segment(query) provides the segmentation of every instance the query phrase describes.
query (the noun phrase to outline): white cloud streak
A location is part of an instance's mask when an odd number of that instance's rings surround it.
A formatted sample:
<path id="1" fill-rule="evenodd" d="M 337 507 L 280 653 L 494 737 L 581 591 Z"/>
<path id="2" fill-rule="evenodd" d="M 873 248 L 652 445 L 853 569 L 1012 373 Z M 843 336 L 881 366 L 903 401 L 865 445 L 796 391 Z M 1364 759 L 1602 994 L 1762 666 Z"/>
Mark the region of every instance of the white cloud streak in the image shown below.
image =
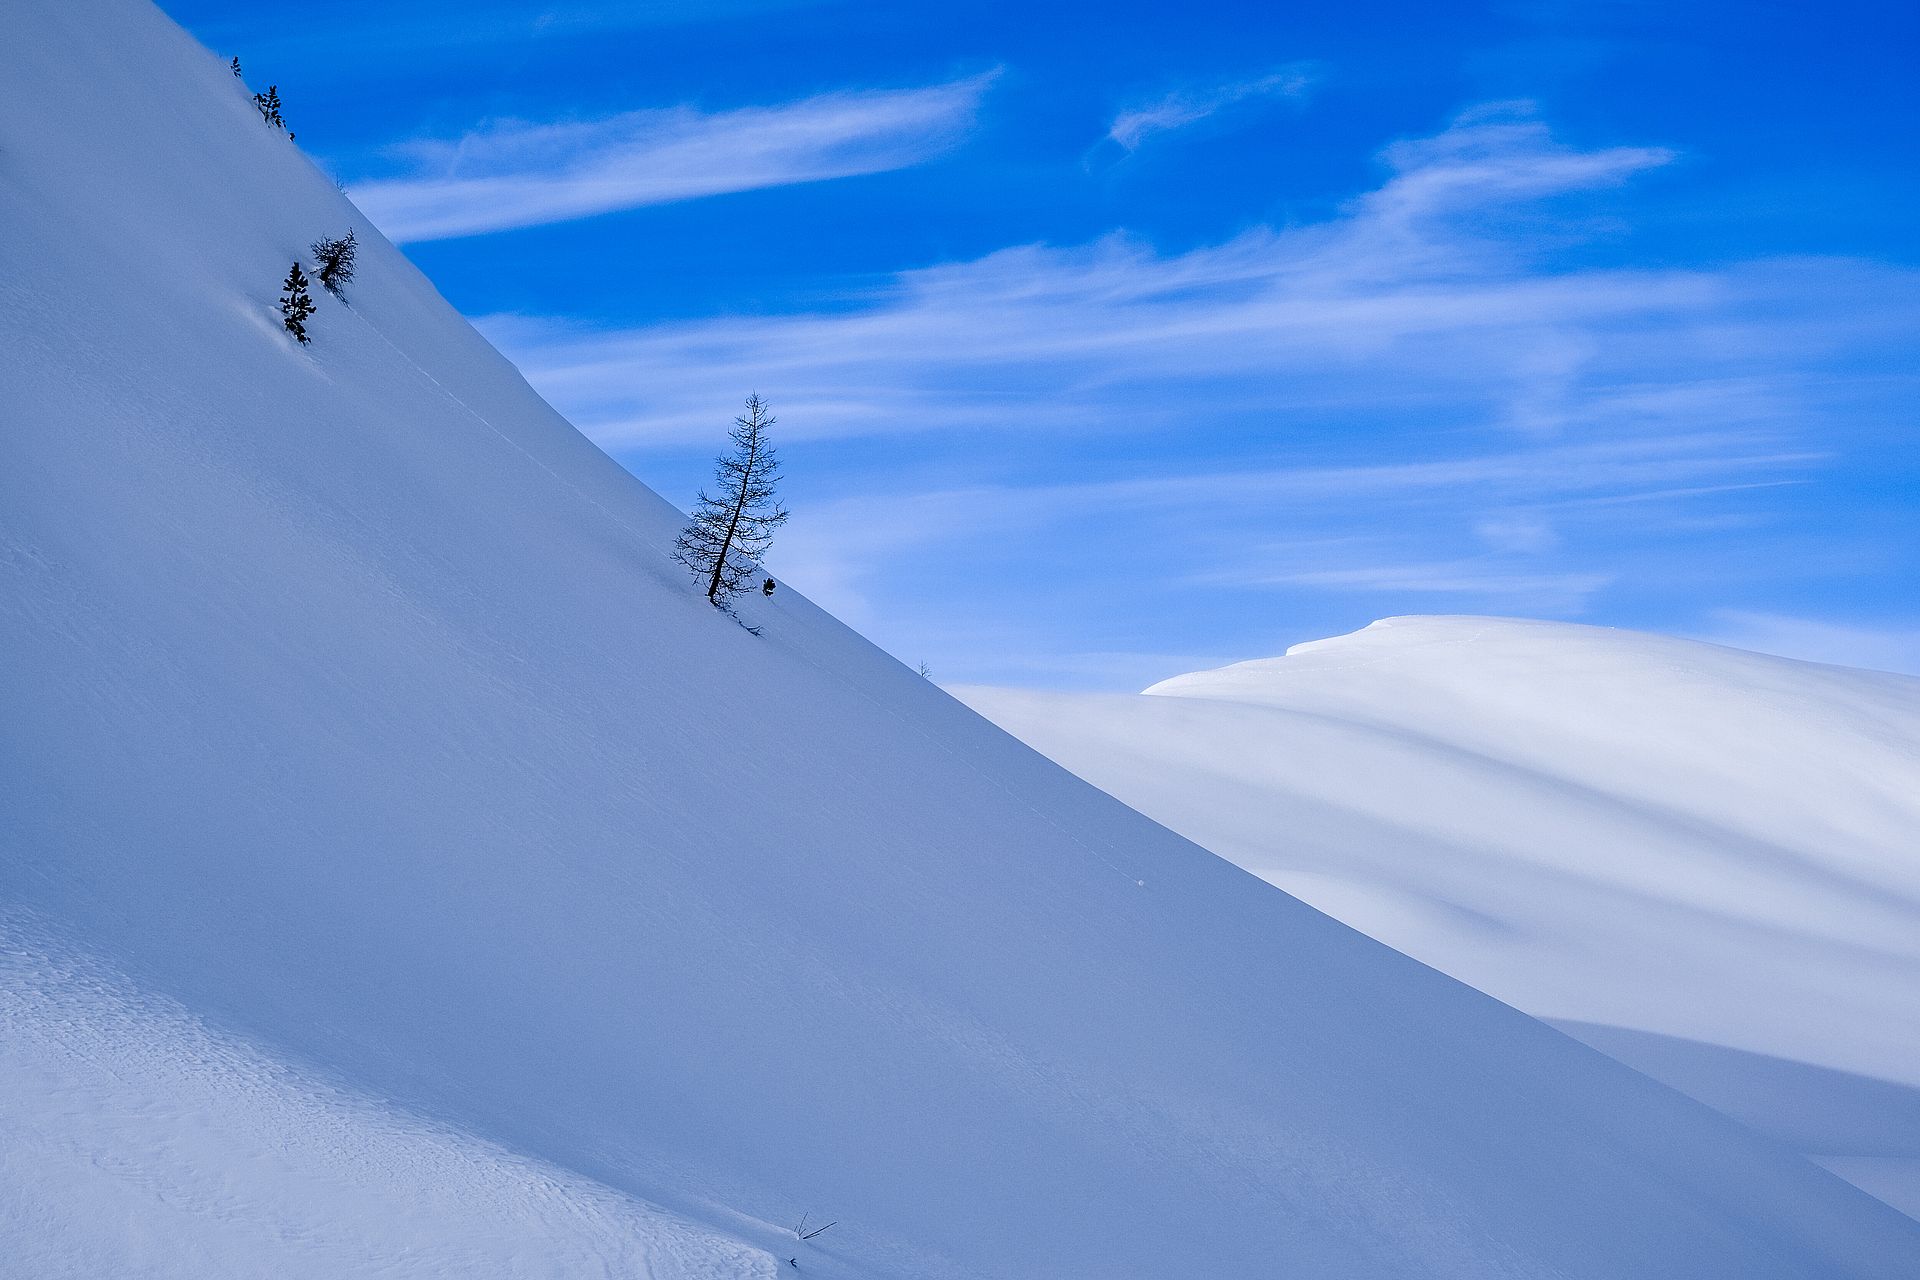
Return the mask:
<path id="1" fill-rule="evenodd" d="M 1116 114 L 1106 137 L 1130 153 L 1151 136 L 1182 129 L 1238 105 L 1263 100 L 1304 98 L 1318 80 L 1314 68 L 1308 63 L 1292 63 L 1259 77 L 1210 83 L 1177 90 L 1152 101 L 1128 106 Z"/>
<path id="2" fill-rule="evenodd" d="M 1756 611 L 1727 609 L 1715 611 L 1709 626 L 1696 632 L 1693 637 L 1729 646 L 1816 662 L 1920 675 L 1920 622 L 1886 625 L 1861 625 Z"/>
<path id="3" fill-rule="evenodd" d="M 783 105 L 706 113 L 688 107 L 630 112 L 600 119 L 554 123 L 498 122 L 454 140 L 422 140 L 399 149 L 410 165 L 404 176 L 353 184 L 353 200 L 390 238 L 401 243 L 435 240 L 576 219 L 631 208 L 741 191 L 875 173 L 922 163 L 964 138 L 992 77 L 991 73 L 924 88 L 827 94 Z"/>
<path id="4" fill-rule="evenodd" d="M 1899 398 L 1894 351 L 1920 324 L 1915 272 L 1887 264 L 1838 260 L 1750 261 L 1697 269 L 1623 267 L 1563 252 L 1587 231 L 1569 202 L 1657 170 L 1674 158 L 1659 147 L 1567 147 L 1519 105 L 1501 104 L 1384 151 L 1385 179 L 1323 223 L 1252 230 L 1219 244 L 1170 255 L 1123 233 L 1081 246 L 1029 245 L 904 273 L 837 310 L 685 321 L 612 332 L 534 318 L 493 317 L 482 326 L 563 411 L 609 449 L 677 455 L 712 442 L 746 388 L 774 395 L 790 442 L 859 438 L 914 458 L 920 484 L 892 475 L 872 493 L 819 491 L 776 553 L 785 570 L 900 653 L 929 656 L 958 679 L 1005 676 L 960 663 L 931 636 L 966 623 L 961 606 L 908 600 L 931 573 L 1042 577 L 1055 584 L 1038 609 L 1109 608 L 1096 591 L 1242 590 L 1373 599 L 1397 613 L 1444 593 L 1450 605 L 1575 616 L 1618 584 L 1695 599 L 1781 574 L 1765 496 L 1815 478 L 1857 415 L 1833 410 L 1853 396 L 1884 406 Z M 911 584 L 896 567 L 908 556 L 927 568 Z M 1001 545 L 1019 545 L 1022 559 L 995 568 Z M 1005 482 L 979 483 L 985 457 Z M 990 452 L 976 447 L 981 432 L 1002 433 Z"/>
<path id="5" fill-rule="evenodd" d="M 1537 608 L 1550 601 L 1555 611 L 1581 606 L 1590 595 L 1609 584 L 1615 575 L 1603 573 L 1557 573 L 1519 572 L 1497 562 L 1470 560 L 1422 561 L 1297 570 L 1231 580 L 1235 585 L 1304 586 L 1343 591 L 1386 592 L 1416 596 L 1470 595 L 1483 600 L 1520 599 Z"/>
<path id="6" fill-rule="evenodd" d="M 1480 606 L 1574 614 L 1619 575 L 1589 566 L 1552 568 L 1563 523 L 1589 541 L 1597 532 L 1673 528 L 1688 524 L 1674 513 L 1691 501 L 1794 481 L 1689 484 L 1693 479 L 1773 475 L 1819 462 L 1817 453 L 1756 450 L 1750 441 L 1708 434 L 1561 443 L 1433 462 L 1334 467 L 1276 467 L 1145 475 L 1106 480 L 968 486 L 861 494 L 807 508 L 778 551 L 779 566 L 826 606 L 864 628 L 884 623 L 863 590 L 880 564 L 989 536 L 998 543 L 1025 547 L 1047 542 L 1063 527 L 1087 527 L 1119 511 L 1140 538 L 1188 549 L 1187 561 L 1207 567 L 1177 576 L 1182 583 L 1224 590 L 1295 588 L 1327 593 L 1400 595 L 1416 609 L 1436 595 L 1469 596 Z M 1526 528 L 1524 538 L 1487 536 L 1494 521 Z M 1462 554 L 1445 560 L 1418 557 L 1451 540 Z M 1378 519 L 1386 511 L 1413 528 L 1403 532 Z M 1297 537 L 1275 537 L 1275 528 L 1298 529 Z M 1195 538 L 1194 528 L 1212 528 L 1215 538 Z M 1447 537 L 1452 525 L 1463 525 L 1463 537 Z"/>
<path id="7" fill-rule="evenodd" d="M 1426 413 L 1437 402 L 1469 402 L 1498 423 L 1543 434 L 1606 423 L 1765 421 L 1782 413 L 1778 380 L 1763 373 L 1768 350 L 1788 339 L 1779 325 L 1746 322 L 1774 285 L 1763 272 L 1658 270 L 1539 271 L 1530 242 L 1498 225 L 1506 213 L 1555 196 L 1618 184 L 1671 158 L 1658 148 L 1569 149 L 1555 142 L 1541 123 L 1510 114 L 1460 123 L 1438 137 L 1389 149 L 1390 178 L 1327 224 L 1253 230 L 1223 244 L 1168 257 L 1121 233 L 1082 247 L 1021 246 L 976 260 L 906 272 L 851 311 L 692 321 L 610 333 L 520 317 L 490 317 L 482 326 L 595 438 L 614 448 L 710 434 L 714 410 L 746 386 L 779 387 L 790 431 L 825 437 L 951 428 L 1068 426 L 1102 418 L 1095 406 L 1124 399 L 1126 423 L 1141 430 L 1257 397 L 1269 414 L 1316 412 L 1360 400 L 1384 413 Z"/>

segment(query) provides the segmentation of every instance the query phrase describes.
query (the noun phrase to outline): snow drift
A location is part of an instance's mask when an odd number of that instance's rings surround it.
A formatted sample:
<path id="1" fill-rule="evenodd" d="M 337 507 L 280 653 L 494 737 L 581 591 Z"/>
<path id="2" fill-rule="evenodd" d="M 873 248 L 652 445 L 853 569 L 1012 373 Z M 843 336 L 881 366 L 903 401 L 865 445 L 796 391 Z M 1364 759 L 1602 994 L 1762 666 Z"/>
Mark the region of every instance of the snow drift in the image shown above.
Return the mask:
<path id="1" fill-rule="evenodd" d="M 709 607 L 665 552 L 680 518 L 556 417 L 287 139 L 264 126 L 223 64 L 138 0 L 36 0 L 11 6 L 0 52 L 0 895 L 6 931 L 0 977 L 0 1255 L 37 1275 L 575 1275 L 588 1266 L 682 1276 L 800 1273 L 844 1277 L 1896 1277 L 1920 1263 L 1920 1228 L 1785 1149 L 1491 999 L 1351 931 L 1132 812 L 1023 747 L 790 592 L 747 605 L 758 639 Z M 351 226 L 363 246 L 348 306 L 323 296 L 305 349 L 282 333 L 272 305 L 290 260 Z M 807 1210 L 840 1223 L 805 1245 L 788 1228 Z"/>
<path id="2" fill-rule="evenodd" d="M 1143 812 L 1373 936 L 1544 1018 L 1634 1065 L 1785 1139 L 1899 1203 L 1920 1212 L 1920 679 L 1787 660 L 1677 639 L 1584 626 L 1490 618 L 1396 618 L 1274 658 L 1173 678 L 1136 697 L 961 690 L 964 699 L 1025 740 Z"/>

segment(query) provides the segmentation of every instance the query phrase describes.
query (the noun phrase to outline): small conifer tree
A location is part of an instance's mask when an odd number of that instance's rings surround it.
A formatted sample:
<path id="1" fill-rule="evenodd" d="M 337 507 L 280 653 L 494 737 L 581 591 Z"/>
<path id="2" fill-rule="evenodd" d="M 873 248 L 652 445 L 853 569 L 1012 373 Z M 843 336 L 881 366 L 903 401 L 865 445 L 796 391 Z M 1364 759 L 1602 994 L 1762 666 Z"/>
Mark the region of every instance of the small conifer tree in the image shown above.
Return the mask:
<path id="1" fill-rule="evenodd" d="M 273 127 L 284 129 L 285 123 L 282 113 L 282 104 L 277 91 L 277 85 L 270 85 L 265 94 L 256 92 L 253 96 L 253 100 L 265 123 Z"/>
<path id="2" fill-rule="evenodd" d="M 243 78 L 240 60 L 236 55 L 231 59 L 230 68 L 233 75 L 236 79 Z"/>
<path id="3" fill-rule="evenodd" d="M 329 293 L 337 297 L 344 297 L 343 287 L 353 279 L 357 244 L 354 231 L 350 229 L 344 237 L 319 239 L 312 244 L 311 250 L 318 265 L 316 276 L 319 282 Z"/>
<path id="4" fill-rule="evenodd" d="M 750 396 L 729 435 L 734 448 L 716 461 L 717 495 L 701 490 L 690 522 L 675 541 L 675 558 L 705 584 L 709 601 L 717 607 L 728 608 L 732 597 L 756 581 L 759 562 L 771 544 L 773 531 L 785 522 L 789 514 L 774 498 L 780 474 L 776 453 L 766 434 L 775 421 L 764 401 L 756 394 Z"/>
<path id="5" fill-rule="evenodd" d="M 297 261 L 292 264 L 289 275 L 283 285 L 283 292 L 280 304 L 286 329 L 303 345 L 311 342 L 305 327 L 305 321 L 314 314 L 316 306 L 308 290 L 309 282 Z"/>

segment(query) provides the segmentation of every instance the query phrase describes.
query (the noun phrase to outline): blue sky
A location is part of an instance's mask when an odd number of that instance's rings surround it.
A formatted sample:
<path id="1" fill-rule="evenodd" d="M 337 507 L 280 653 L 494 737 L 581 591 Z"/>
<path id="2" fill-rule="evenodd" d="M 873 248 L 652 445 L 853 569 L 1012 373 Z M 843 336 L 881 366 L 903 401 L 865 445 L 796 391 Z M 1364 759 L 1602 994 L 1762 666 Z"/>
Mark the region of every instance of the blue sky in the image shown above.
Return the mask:
<path id="1" fill-rule="evenodd" d="M 241 55 L 251 84 L 278 83 L 298 139 L 557 406 L 646 482 L 683 505 L 702 481 L 740 398 L 757 389 L 779 414 L 793 515 L 770 566 L 905 660 L 948 680 L 1123 689 L 1407 613 L 1499 613 L 1655 629 L 1827 660 L 1920 671 L 1919 367 L 1920 11 L 1910 4 L 1465 3 L 1445 5 L 885 4 L 799 0 L 458 5 L 356 0 L 319 6 L 180 0 L 168 10 L 219 53 Z"/>

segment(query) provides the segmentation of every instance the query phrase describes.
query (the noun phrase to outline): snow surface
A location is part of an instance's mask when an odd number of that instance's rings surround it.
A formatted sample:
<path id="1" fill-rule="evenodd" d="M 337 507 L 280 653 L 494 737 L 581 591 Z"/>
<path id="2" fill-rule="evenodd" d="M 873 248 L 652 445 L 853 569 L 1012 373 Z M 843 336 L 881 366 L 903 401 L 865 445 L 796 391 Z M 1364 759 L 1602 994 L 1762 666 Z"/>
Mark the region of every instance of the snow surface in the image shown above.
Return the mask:
<path id="1" fill-rule="evenodd" d="M 747 605 L 758 639 L 710 608 L 666 553 L 680 517 L 562 422 L 285 138 L 263 126 L 223 63 L 137 0 L 10 3 L 0 66 L 0 892 L 0 1268 L 34 1276 L 765 1275 L 848 1277 L 1898 1277 L 1920 1267 L 1920 1226 L 1748 1129 L 1325 917 L 1123 807 L 1022 746 L 789 591 Z M 291 259 L 351 225 L 363 244 L 350 308 L 323 296 L 305 349 L 280 331 L 273 301 Z M 803 1246 L 789 1228 L 806 1211 L 839 1225 Z"/>
<path id="2" fill-rule="evenodd" d="M 137 1277 L 200 1280 L 212 1276 L 516 1277 L 614 1275 L 666 1280 L 766 1280 L 785 1270 L 779 1259 L 721 1232 L 699 1226 L 584 1177 L 406 1114 L 275 1062 L 242 1042 L 211 1034 L 187 1012 L 131 989 L 115 974 L 30 934 L 17 922 L 0 962 L 0 1087 L 15 1103 L 0 1110 L 0 1237 L 8 1246 L 0 1274 L 10 1277 Z"/>
<path id="3" fill-rule="evenodd" d="M 1757 655 L 1690 641 L 1571 624 L 1446 617 L 1389 619 L 1351 635 L 1294 647 L 1283 657 L 1177 677 L 1132 697 L 960 689 L 971 706 L 1125 802 L 1374 937 L 1538 1015 L 1638 1068 L 1790 1143 L 1900 1206 L 1920 1206 L 1920 679 Z"/>

